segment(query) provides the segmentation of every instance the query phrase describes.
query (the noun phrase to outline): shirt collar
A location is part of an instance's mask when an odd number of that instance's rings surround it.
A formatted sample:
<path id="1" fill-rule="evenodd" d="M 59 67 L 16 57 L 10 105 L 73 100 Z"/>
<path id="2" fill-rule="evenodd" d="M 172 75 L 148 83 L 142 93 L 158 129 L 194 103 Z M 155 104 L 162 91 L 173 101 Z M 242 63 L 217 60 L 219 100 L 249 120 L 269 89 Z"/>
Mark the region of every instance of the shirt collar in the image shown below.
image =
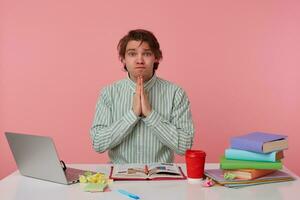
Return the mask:
<path id="1" fill-rule="evenodd" d="M 158 77 L 154 74 L 150 80 L 145 83 L 144 84 L 144 88 L 146 91 L 150 91 L 150 90 L 155 83 L 157 78 Z M 136 90 L 136 83 L 130 79 L 129 75 L 128 74 L 127 81 L 131 89 L 134 91 Z"/>

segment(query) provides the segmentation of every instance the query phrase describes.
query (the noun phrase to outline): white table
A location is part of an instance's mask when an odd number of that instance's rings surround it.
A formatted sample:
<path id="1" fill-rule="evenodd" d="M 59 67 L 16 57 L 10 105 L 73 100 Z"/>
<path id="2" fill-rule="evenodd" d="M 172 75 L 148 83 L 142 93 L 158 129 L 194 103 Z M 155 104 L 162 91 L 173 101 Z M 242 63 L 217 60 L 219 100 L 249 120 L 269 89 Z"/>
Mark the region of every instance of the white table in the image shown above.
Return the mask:
<path id="1" fill-rule="evenodd" d="M 280 183 L 267 184 L 247 187 L 238 189 L 232 189 L 220 186 L 216 186 L 209 188 L 202 187 L 201 184 L 189 184 L 187 180 L 173 181 L 116 181 L 111 186 L 111 192 L 95 193 L 84 192 L 81 188 L 79 184 L 67 185 L 63 185 L 22 176 L 18 171 L 15 172 L 0 181 L 0 200 L 19 200 L 23 199 L 34 200 L 98 200 L 104 199 L 111 200 L 117 199 L 122 200 L 130 199 L 114 191 L 118 189 L 123 189 L 139 195 L 142 200 L 154 200 L 158 199 L 173 200 L 185 199 L 192 200 L 194 199 L 201 200 L 205 199 L 214 200 L 220 199 L 225 200 L 241 200 L 264 200 L 268 199 L 273 200 L 285 200 L 300 199 L 300 179 L 296 175 L 285 168 L 285 170 L 292 174 L 296 179 L 295 181 Z M 101 164 L 73 164 L 68 166 L 81 169 L 95 171 L 100 171 L 108 174 L 111 165 Z M 219 164 L 206 164 L 206 169 L 218 168 Z M 181 165 L 184 171 L 185 173 L 185 166 Z"/>

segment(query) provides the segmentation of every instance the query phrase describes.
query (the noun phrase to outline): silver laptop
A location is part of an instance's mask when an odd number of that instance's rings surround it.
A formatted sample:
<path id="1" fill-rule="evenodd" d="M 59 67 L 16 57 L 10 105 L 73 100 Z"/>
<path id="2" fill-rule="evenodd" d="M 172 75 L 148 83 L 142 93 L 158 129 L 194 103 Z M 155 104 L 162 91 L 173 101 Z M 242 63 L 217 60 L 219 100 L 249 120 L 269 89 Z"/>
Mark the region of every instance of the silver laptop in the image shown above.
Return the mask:
<path id="1" fill-rule="evenodd" d="M 83 174 L 85 171 L 79 169 L 69 168 L 65 166 L 64 162 L 59 160 L 55 146 L 52 139 L 48 137 L 42 136 L 23 134 L 17 133 L 5 132 L 6 137 L 15 160 L 19 170 L 22 175 L 34 178 L 50 181 L 63 184 L 70 184 L 78 182 L 79 178 L 79 175 Z"/>

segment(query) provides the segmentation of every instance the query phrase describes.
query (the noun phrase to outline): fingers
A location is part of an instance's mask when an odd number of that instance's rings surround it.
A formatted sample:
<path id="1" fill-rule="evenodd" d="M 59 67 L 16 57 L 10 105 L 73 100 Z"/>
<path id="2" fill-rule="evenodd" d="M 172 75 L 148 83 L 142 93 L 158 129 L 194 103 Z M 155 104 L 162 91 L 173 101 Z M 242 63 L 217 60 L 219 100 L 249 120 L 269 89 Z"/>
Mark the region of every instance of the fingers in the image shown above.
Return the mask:
<path id="1" fill-rule="evenodd" d="M 136 93 L 140 95 L 144 88 L 143 78 L 144 77 L 140 76 L 137 78 L 136 87 Z"/>
<path id="2" fill-rule="evenodd" d="M 141 87 L 142 89 L 141 85 L 141 81 L 140 77 L 138 77 L 136 83 L 136 94 L 140 95 L 141 93 Z"/>
<path id="3" fill-rule="evenodd" d="M 148 100 L 148 95 L 146 91 L 144 89 L 144 81 L 142 76 L 141 76 L 137 78 L 136 83 L 136 92 L 134 96 L 133 107 L 134 113 L 138 116 L 142 116 L 146 117 L 151 113 L 152 109 L 150 104 Z"/>
<path id="4" fill-rule="evenodd" d="M 141 107 L 142 107 L 141 111 L 143 116 L 146 117 L 151 113 L 152 109 L 148 99 L 148 96 L 147 91 L 144 90 L 144 86 L 143 79 L 142 77 L 140 78 L 141 82 Z"/>
<path id="5" fill-rule="evenodd" d="M 140 76 L 139 79 L 140 83 L 140 87 L 141 95 L 144 95 L 144 81 L 142 76 Z"/>
<path id="6" fill-rule="evenodd" d="M 141 80 L 139 77 L 136 82 L 136 86 L 135 93 L 133 99 L 133 110 L 136 116 L 140 116 L 142 114 L 141 111 L 141 88 L 142 90 L 141 84 Z"/>
<path id="7" fill-rule="evenodd" d="M 140 81 L 140 84 L 143 89 L 144 87 L 144 83 L 143 76 L 141 76 L 139 77 Z"/>

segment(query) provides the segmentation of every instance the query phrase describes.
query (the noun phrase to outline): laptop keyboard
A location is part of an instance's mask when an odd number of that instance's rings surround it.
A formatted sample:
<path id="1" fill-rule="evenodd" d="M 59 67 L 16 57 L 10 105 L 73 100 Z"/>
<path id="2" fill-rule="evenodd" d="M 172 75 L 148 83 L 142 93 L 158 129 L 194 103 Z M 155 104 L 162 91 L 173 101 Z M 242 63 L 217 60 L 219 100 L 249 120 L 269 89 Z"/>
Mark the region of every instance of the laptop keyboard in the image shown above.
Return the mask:
<path id="1" fill-rule="evenodd" d="M 79 178 L 79 175 L 83 175 L 85 171 L 83 170 L 72 168 L 67 168 L 65 172 L 66 176 L 68 182 L 78 182 Z"/>

